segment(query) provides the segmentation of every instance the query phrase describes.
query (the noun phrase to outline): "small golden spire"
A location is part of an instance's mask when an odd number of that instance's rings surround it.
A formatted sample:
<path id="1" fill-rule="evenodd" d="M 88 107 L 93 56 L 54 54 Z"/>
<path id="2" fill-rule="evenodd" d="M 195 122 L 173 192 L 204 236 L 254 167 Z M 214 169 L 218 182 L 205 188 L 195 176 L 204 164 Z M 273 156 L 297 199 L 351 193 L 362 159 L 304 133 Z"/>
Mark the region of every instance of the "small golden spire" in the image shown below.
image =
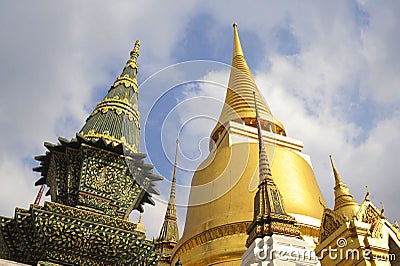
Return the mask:
<path id="1" fill-rule="evenodd" d="M 334 210 L 340 213 L 341 214 L 343 213 L 345 217 L 353 217 L 355 212 L 356 213 L 357 213 L 359 209 L 359 204 L 356 202 L 351 194 L 349 189 L 346 184 L 343 183 L 334 163 L 333 159 L 331 155 L 329 155 L 332 166 L 335 182 L 334 190 L 335 200 Z"/>
<path id="2" fill-rule="evenodd" d="M 333 171 L 335 180 L 335 186 L 340 185 L 338 184 L 343 183 L 337 170 L 333 160 L 332 155 L 329 155 Z"/>
<path id="3" fill-rule="evenodd" d="M 236 23 L 233 24 L 234 32 L 234 40 L 233 57 L 237 56 L 239 55 L 244 56 L 244 55 L 241 44 L 238 32 L 237 25 Z"/>

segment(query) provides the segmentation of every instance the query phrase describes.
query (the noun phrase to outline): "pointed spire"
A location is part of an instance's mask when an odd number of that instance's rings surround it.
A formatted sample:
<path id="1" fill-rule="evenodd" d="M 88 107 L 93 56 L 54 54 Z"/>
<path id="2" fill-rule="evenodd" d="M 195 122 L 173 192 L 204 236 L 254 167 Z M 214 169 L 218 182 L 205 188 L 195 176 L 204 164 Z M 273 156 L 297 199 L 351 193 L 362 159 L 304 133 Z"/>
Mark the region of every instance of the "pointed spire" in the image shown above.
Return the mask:
<path id="1" fill-rule="evenodd" d="M 133 49 L 130 54 L 130 57 L 125 66 L 121 74 L 114 82 L 105 98 L 99 103 L 91 114 L 87 119 L 85 124 L 80 132 L 83 136 L 94 141 L 102 139 L 108 144 L 118 145 L 122 143 L 125 147 L 133 152 L 139 152 L 139 144 L 140 130 L 138 104 L 138 87 L 137 78 L 138 68 L 137 59 L 139 55 L 138 53 L 140 45 L 140 41 L 136 41 Z"/>
<path id="2" fill-rule="evenodd" d="M 176 175 L 178 155 L 179 142 L 177 138 L 176 143 L 176 151 L 174 165 L 173 175 L 170 193 L 170 196 L 165 216 L 162 228 L 159 235 L 158 242 L 171 242 L 176 243 L 179 239 L 179 235 L 177 223 L 176 204 Z"/>
<path id="3" fill-rule="evenodd" d="M 179 141 L 180 140 L 176 139 L 176 150 L 174 163 L 173 176 L 170 193 L 170 197 L 167 210 L 167 214 L 171 216 L 176 218 L 176 177 L 177 163 L 178 155 Z"/>
<path id="4" fill-rule="evenodd" d="M 259 146 L 259 185 L 254 200 L 254 212 L 253 221 L 247 230 L 249 236 L 246 242 L 246 247 L 249 247 L 256 238 L 261 238 L 268 235 L 281 234 L 291 236 L 296 238 L 300 236 L 300 229 L 293 217 L 287 214 L 282 197 L 278 188 L 273 180 L 266 151 L 264 145 L 260 120 L 258 113 L 258 107 L 255 92 L 253 92 L 255 112 Z"/>
<path id="5" fill-rule="evenodd" d="M 159 265 L 170 265 L 171 256 L 173 248 L 175 247 L 179 239 L 179 234 L 177 222 L 176 205 L 176 180 L 177 166 L 179 142 L 177 138 L 176 143 L 176 149 L 174 165 L 173 175 L 169 200 L 163 224 L 160 233 L 159 237 L 156 241 L 156 249 L 161 255 L 160 261 Z"/>
<path id="6" fill-rule="evenodd" d="M 257 103 L 256 98 L 254 90 L 253 92 L 254 101 L 256 116 L 256 122 L 258 135 L 259 149 L 259 175 L 260 183 L 268 178 L 271 178 L 272 176 L 268 159 L 265 149 L 263 140 L 262 131 L 260 120 L 258 112 Z"/>
<path id="7" fill-rule="evenodd" d="M 350 219 L 355 216 L 355 215 L 359 209 L 359 204 L 356 202 L 351 194 L 349 189 L 347 185 L 343 183 L 331 155 L 329 155 L 332 167 L 335 180 L 335 185 L 334 189 L 335 201 L 334 210 L 341 214 Z"/>
<path id="8" fill-rule="evenodd" d="M 234 39 L 233 58 L 238 55 L 244 56 L 244 55 L 240 41 L 239 35 L 238 33 L 237 24 L 235 23 L 233 24 L 234 32 Z"/>
<path id="9" fill-rule="evenodd" d="M 336 186 L 342 183 L 342 181 L 335 165 L 333 159 L 331 155 L 329 155 L 332 167 L 335 180 L 335 186 Z"/>
<path id="10" fill-rule="evenodd" d="M 217 138 L 218 134 L 223 128 L 224 124 L 230 121 L 242 121 L 251 126 L 255 126 L 255 115 L 252 102 L 253 102 L 253 92 L 255 92 L 256 100 L 258 105 L 261 124 L 269 130 L 277 134 L 286 135 L 283 125 L 275 118 L 273 116 L 269 108 L 261 95 L 250 69 L 246 61 L 239 37 L 237 23 L 233 24 L 234 33 L 233 50 L 232 64 L 225 102 L 219 120 L 211 135 L 214 140 Z"/>

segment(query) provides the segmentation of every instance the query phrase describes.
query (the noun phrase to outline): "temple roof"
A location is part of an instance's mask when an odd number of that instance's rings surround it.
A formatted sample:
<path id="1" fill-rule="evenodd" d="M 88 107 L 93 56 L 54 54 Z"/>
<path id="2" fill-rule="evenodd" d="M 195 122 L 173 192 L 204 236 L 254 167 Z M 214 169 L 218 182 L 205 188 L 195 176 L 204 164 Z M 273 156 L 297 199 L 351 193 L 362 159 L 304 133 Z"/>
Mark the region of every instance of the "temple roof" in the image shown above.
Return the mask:
<path id="1" fill-rule="evenodd" d="M 35 159 L 40 162 L 40 166 L 33 168 L 34 171 L 41 173 L 41 178 L 36 181 L 35 185 L 47 184 L 50 188 L 46 194 L 47 196 L 51 194 L 51 186 L 47 183 L 49 182 L 48 178 L 49 170 L 53 153 L 64 153 L 68 150 L 74 149 L 78 149 L 83 145 L 93 146 L 105 151 L 109 151 L 118 154 L 122 155 L 130 161 L 136 166 L 141 168 L 146 177 L 149 181 L 146 193 L 144 195 L 138 207 L 139 211 L 143 212 L 143 204 L 148 203 L 155 206 L 155 203 L 152 198 L 152 194 L 160 195 L 160 193 L 156 187 L 156 182 L 163 179 L 163 177 L 153 173 L 153 165 L 144 163 L 144 159 L 146 158 L 146 154 L 133 152 L 125 147 L 122 143 L 118 144 L 106 142 L 103 138 L 97 139 L 89 139 L 78 133 L 71 141 L 61 137 L 58 138 L 59 142 L 58 144 L 53 144 L 45 141 L 44 146 L 49 150 L 43 155 L 36 156 Z"/>
<path id="2" fill-rule="evenodd" d="M 96 107 L 89 117 L 87 118 L 86 123 L 81 130 L 80 133 L 87 138 L 96 140 L 102 138 L 107 142 L 117 144 L 121 143 L 129 149 L 135 152 L 139 151 L 139 144 L 140 130 L 138 104 L 138 88 L 137 79 L 138 67 L 137 60 L 140 41 L 136 41 L 134 48 L 130 54 L 130 58 L 127 62 L 121 74 L 115 81 L 105 97 Z"/>
<path id="3" fill-rule="evenodd" d="M 144 163 L 145 154 L 139 153 L 139 143 L 140 131 L 138 105 L 138 86 L 136 77 L 138 72 L 137 59 L 140 42 L 137 41 L 121 74 L 112 85 L 104 99 L 97 105 L 76 137 L 70 140 L 59 138 L 59 144 L 44 143 L 48 150 L 45 155 L 35 157 L 40 163 L 40 167 L 35 167 L 34 171 L 40 172 L 42 176 L 35 185 L 47 184 L 50 188 L 47 194 L 52 196 L 52 201 L 72 206 L 78 206 L 95 209 L 100 212 L 127 218 L 132 210 L 136 209 L 143 213 L 143 203 L 155 204 L 152 198 L 152 194 L 159 194 L 155 182 L 164 178 L 153 173 L 153 165 Z"/>

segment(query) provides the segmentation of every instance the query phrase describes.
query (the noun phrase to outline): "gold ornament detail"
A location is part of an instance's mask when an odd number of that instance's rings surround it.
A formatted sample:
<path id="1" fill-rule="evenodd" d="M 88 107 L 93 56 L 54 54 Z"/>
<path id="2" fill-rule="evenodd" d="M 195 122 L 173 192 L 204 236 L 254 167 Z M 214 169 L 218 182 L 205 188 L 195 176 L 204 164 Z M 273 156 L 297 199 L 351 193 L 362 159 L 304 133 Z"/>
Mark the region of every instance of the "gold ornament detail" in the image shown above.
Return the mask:
<path id="1" fill-rule="evenodd" d="M 137 69 L 138 67 L 137 61 L 132 59 L 129 59 L 126 64 L 125 68 L 130 67 L 134 69 Z"/>
<path id="2" fill-rule="evenodd" d="M 137 94 L 138 90 L 138 87 L 137 80 L 130 77 L 129 75 L 125 74 L 125 75 L 117 77 L 117 78 L 112 87 L 116 87 L 121 84 L 125 86 L 123 87 L 129 88 L 133 88 L 133 89 Z"/>
<path id="3" fill-rule="evenodd" d="M 242 235 L 246 234 L 246 229 L 250 224 L 250 222 L 239 222 L 237 223 L 228 224 L 209 229 L 201 233 L 186 241 L 180 248 L 178 253 L 174 255 L 179 257 L 180 254 L 185 252 L 195 247 L 200 246 L 205 243 L 221 238 L 234 235 Z"/>
<path id="4" fill-rule="evenodd" d="M 140 129 L 140 125 L 139 120 L 140 120 L 140 116 L 139 112 L 137 112 L 135 104 L 131 104 L 127 98 L 122 99 L 122 100 L 118 98 L 120 97 L 115 97 L 113 98 L 107 98 L 97 104 L 96 108 L 94 110 L 91 115 L 92 116 L 101 111 L 102 113 L 106 113 L 109 111 L 114 111 L 119 115 L 123 113 L 123 114 L 127 115 L 130 121 L 134 120 L 135 121 L 135 125 Z"/>
<path id="5" fill-rule="evenodd" d="M 120 143 L 122 144 L 132 151 L 136 153 L 138 152 L 137 147 L 134 145 L 136 144 L 130 145 L 130 144 L 126 142 L 126 138 L 122 136 L 120 139 L 118 139 L 110 135 L 102 133 L 95 133 L 94 130 L 90 130 L 85 136 L 87 138 L 99 139 L 102 138 L 106 141 L 107 144 L 116 143 Z"/>
<path id="6" fill-rule="evenodd" d="M 10 252 L 10 257 L 14 260 L 32 265 L 41 265 L 46 266 L 63 264 L 74 265 L 137 265 L 137 258 L 146 265 L 157 265 L 158 254 L 154 252 L 154 244 L 145 239 L 145 233 L 139 230 L 136 224 L 122 219 L 113 218 L 93 212 L 46 201 L 45 206 L 31 205 L 29 211 L 16 207 L 15 218 L 0 217 L 0 232 L 5 236 L 7 247 Z M 48 260 L 55 263 L 48 263 Z"/>
<path id="7" fill-rule="evenodd" d="M 319 242 L 321 243 L 337 230 L 340 226 L 346 222 L 344 217 L 336 212 L 328 208 L 324 210 L 320 231 Z"/>

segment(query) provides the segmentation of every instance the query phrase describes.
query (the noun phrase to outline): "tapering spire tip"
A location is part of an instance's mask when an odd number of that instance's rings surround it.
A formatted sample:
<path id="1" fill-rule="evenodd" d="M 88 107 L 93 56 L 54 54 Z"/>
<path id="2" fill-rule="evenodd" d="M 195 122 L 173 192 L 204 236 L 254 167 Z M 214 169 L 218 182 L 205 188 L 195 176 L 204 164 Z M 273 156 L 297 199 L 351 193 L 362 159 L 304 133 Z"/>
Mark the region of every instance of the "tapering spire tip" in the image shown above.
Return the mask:
<path id="1" fill-rule="evenodd" d="M 330 154 L 329 156 L 333 172 L 335 180 L 335 186 L 339 185 L 338 184 L 342 183 L 342 181 L 339 174 L 334 162 L 332 155 Z"/>
<path id="2" fill-rule="evenodd" d="M 233 24 L 234 32 L 234 45 L 233 54 L 233 58 L 238 55 L 244 56 L 244 54 L 241 45 L 237 28 L 237 24 L 235 23 Z"/>

